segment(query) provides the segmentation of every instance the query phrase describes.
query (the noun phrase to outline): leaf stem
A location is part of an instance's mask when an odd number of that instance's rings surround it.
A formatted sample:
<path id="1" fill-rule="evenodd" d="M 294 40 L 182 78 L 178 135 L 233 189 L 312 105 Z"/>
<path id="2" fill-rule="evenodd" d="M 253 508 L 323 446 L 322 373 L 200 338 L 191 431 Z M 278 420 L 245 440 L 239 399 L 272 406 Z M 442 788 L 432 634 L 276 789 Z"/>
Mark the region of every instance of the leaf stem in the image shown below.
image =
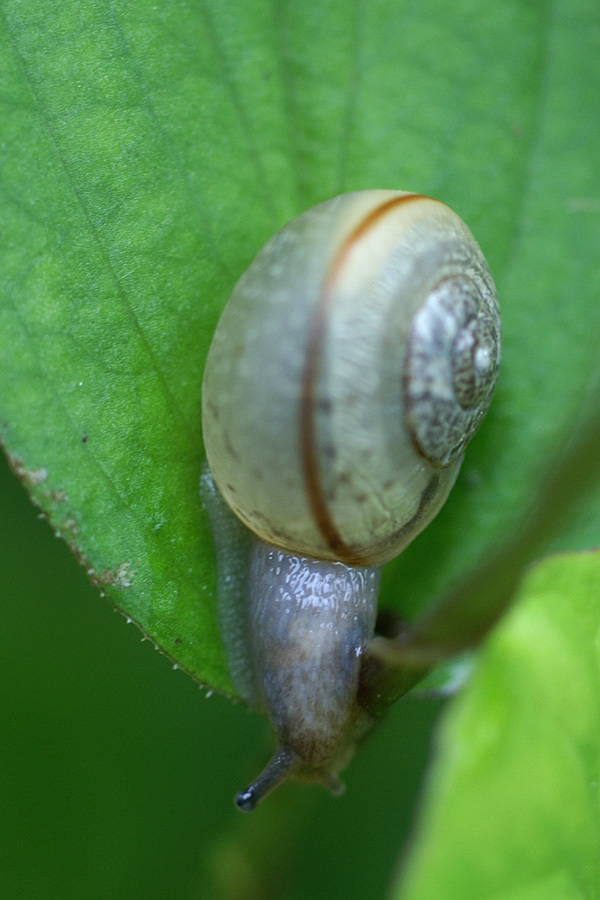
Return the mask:
<path id="1" fill-rule="evenodd" d="M 511 604 L 524 567 L 531 563 L 556 531 L 573 512 L 579 498 L 596 484 L 600 476 L 600 386 L 596 383 L 585 408 L 586 414 L 573 430 L 571 437 L 550 469 L 530 510 L 513 536 L 497 553 L 461 583 L 446 593 L 433 608 L 391 640 L 377 637 L 368 645 L 361 672 L 360 703 L 370 714 L 379 715 L 393 702 L 406 693 L 437 664 L 480 643 Z"/>

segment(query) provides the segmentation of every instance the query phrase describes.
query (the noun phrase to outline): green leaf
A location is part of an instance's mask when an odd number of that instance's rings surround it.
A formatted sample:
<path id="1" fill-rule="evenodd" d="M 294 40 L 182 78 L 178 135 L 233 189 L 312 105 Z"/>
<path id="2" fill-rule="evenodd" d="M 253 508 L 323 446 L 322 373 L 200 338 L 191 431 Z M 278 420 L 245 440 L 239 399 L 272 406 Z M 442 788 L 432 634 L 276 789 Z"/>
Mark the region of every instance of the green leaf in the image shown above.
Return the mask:
<path id="1" fill-rule="evenodd" d="M 600 632 L 600 553 L 551 558 L 531 571 L 519 591 L 516 608 L 506 617 L 482 651 L 470 682 L 450 707 L 437 738 L 438 756 L 430 774 L 415 844 L 398 897 L 404 900 L 532 900 L 594 897 L 600 894 L 600 833 L 598 797 L 600 778 L 600 658 L 597 651 Z"/>
<path id="2" fill-rule="evenodd" d="M 174 659 L 197 678 L 227 692 L 232 688 L 216 623 L 214 553 L 197 489 L 201 463 L 200 396 L 204 359 L 216 319 L 237 277 L 270 234 L 305 207 L 345 189 L 401 187 L 439 196 L 461 214 L 482 244 L 498 284 L 505 325 L 503 374 L 492 411 L 471 446 L 455 492 L 437 521 L 386 573 L 385 602 L 414 612 L 468 572 L 511 534 L 515 519 L 528 509 L 577 419 L 598 413 L 584 401 L 597 370 L 600 322 L 599 199 L 597 184 L 598 8 L 595 0 L 562 0 L 553 6 L 509 0 L 491 7 L 482 1 L 352 4 L 344 0 L 306 3 L 206 0 L 181 4 L 128 0 L 25 4 L 6 0 L 0 4 L 0 433 L 8 454 L 32 495 L 102 589 Z M 590 501 L 559 539 L 559 546 L 586 547 L 598 529 L 600 505 Z"/>

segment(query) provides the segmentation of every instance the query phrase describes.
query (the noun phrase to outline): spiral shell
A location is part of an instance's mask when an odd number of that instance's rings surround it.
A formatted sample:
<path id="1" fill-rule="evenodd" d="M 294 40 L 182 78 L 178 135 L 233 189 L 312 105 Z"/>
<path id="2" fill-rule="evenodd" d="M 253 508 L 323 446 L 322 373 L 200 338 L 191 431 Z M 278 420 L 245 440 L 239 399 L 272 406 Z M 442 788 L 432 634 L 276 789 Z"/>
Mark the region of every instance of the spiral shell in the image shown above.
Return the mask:
<path id="1" fill-rule="evenodd" d="M 500 358 L 500 322 L 493 280 L 478 245 L 460 218 L 441 202 L 416 194 L 388 191 L 367 191 L 342 195 L 305 212 L 270 240 L 238 282 L 219 322 L 208 357 L 203 390 L 203 423 L 206 452 L 216 483 L 234 512 L 260 538 L 291 552 L 353 564 L 378 564 L 395 557 L 438 512 L 455 480 L 465 448 L 487 410 L 496 383 Z"/>

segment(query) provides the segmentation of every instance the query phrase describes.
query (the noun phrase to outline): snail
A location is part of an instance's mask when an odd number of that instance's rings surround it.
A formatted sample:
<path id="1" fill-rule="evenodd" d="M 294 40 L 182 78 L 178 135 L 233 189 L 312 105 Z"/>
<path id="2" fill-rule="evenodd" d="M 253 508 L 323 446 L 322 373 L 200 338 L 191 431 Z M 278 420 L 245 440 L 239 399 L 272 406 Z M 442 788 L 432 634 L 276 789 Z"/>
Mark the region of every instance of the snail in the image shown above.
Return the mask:
<path id="1" fill-rule="evenodd" d="M 235 797 L 238 807 L 248 811 L 288 776 L 320 783 L 336 794 L 343 789 L 339 776 L 370 721 L 357 696 L 361 658 L 374 632 L 381 565 L 398 555 L 438 513 L 456 479 L 465 448 L 488 409 L 498 376 L 501 329 L 494 282 L 478 245 L 462 220 L 443 203 L 422 195 L 399 191 L 369 190 L 340 195 L 305 212 L 274 235 L 242 275 L 222 313 L 209 350 L 203 384 L 203 431 L 208 464 L 200 481 L 216 544 L 220 622 L 232 679 L 241 698 L 268 715 L 280 744 L 261 776 Z"/>

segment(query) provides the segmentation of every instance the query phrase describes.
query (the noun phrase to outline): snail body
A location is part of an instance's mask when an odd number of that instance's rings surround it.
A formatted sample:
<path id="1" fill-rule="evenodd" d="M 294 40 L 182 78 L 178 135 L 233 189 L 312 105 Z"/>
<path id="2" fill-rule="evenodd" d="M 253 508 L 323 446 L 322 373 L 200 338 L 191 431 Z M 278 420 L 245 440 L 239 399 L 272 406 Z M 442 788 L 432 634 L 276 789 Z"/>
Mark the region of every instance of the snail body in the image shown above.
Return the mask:
<path id="1" fill-rule="evenodd" d="M 246 549 L 236 555 L 235 606 L 243 634 L 229 640 L 228 655 L 240 694 L 257 708 L 264 707 L 282 743 L 259 781 L 238 796 L 238 804 L 249 809 L 285 775 L 292 774 L 338 788 L 337 776 L 364 724 L 357 697 L 361 655 L 374 630 L 380 565 L 400 553 L 440 510 L 456 478 L 466 446 L 487 410 L 496 382 L 500 357 L 500 322 L 492 277 L 477 244 L 460 218 L 439 201 L 406 192 L 366 191 L 339 196 L 300 215 L 267 243 L 237 284 L 219 322 L 209 352 L 203 386 L 203 430 L 210 473 L 203 476 L 204 492 L 216 536 L 228 513 L 216 512 L 221 496 L 242 525 L 233 525 Z"/>

